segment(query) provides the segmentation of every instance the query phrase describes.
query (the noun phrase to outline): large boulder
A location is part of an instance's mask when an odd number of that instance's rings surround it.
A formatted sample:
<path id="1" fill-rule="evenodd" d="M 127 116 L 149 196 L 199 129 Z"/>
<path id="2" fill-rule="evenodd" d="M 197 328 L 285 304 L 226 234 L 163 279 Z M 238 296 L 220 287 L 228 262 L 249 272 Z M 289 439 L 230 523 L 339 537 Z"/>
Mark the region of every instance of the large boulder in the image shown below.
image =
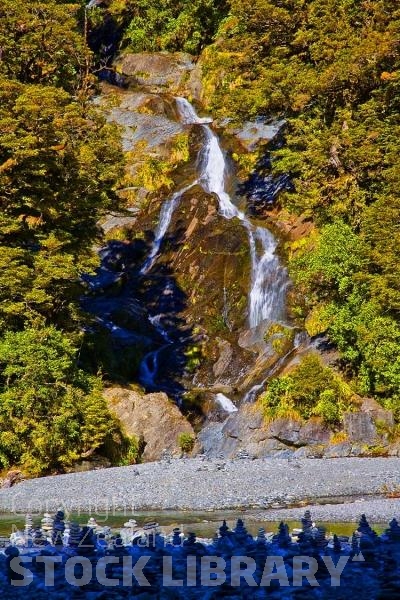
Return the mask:
<path id="1" fill-rule="evenodd" d="M 105 390 L 104 394 L 110 410 L 120 421 L 127 435 L 139 438 L 144 443 L 144 450 L 142 456 L 142 460 L 147 462 L 159 460 L 165 451 L 175 456 L 181 456 L 181 449 L 179 445 L 179 435 L 185 433 L 194 436 L 194 431 L 191 425 L 181 413 L 175 403 L 169 399 L 165 393 L 156 393 L 144 394 L 138 391 L 126 388 L 113 387 Z"/>
<path id="2" fill-rule="evenodd" d="M 380 422 L 384 424 L 389 427 L 394 427 L 394 416 L 392 411 L 384 409 L 375 399 L 366 397 L 362 399 L 361 410 L 372 418 L 374 422 Z"/>
<path id="3" fill-rule="evenodd" d="M 288 418 L 280 418 L 275 420 L 270 424 L 269 431 L 270 436 L 285 444 L 298 447 L 312 445 L 318 445 L 328 443 L 330 436 L 330 431 L 320 418 L 312 418 L 305 422 L 300 421 Z"/>
<path id="4" fill-rule="evenodd" d="M 351 442 L 360 442 L 366 444 L 372 444 L 377 441 L 378 436 L 377 431 L 372 418 L 368 413 L 358 412 L 354 412 L 350 413 L 346 413 L 343 418 L 344 430 Z"/>

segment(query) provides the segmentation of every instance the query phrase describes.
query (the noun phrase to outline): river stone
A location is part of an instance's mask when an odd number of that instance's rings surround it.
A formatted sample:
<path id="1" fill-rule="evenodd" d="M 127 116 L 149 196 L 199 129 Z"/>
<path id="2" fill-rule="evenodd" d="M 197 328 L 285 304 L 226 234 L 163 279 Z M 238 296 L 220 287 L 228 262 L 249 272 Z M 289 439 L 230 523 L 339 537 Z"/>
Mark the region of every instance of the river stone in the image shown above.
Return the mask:
<path id="1" fill-rule="evenodd" d="M 181 456 L 181 451 L 178 440 L 181 433 L 188 433 L 194 436 L 194 431 L 191 425 L 181 413 L 175 403 L 171 401 L 165 393 L 158 393 L 144 394 L 138 391 L 124 388 L 114 387 L 105 390 L 104 395 L 110 410 L 121 422 L 127 435 L 136 437 L 142 440 L 145 445 L 142 460 L 146 462 L 160 460 L 165 450 L 173 456 Z"/>
<path id="2" fill-rule="evenodd" d="M 372 443 L 377 440 L 377 431 L 372 418 L 369 414 L 361 412 L 355 412 L 351 413 L 345 413 L 343 417 L 344 430 L 347 434 L 351 442 L 360 442 L 366 444 Z"/>
<path id="3" fill-rule="evenodd" d="M 133 54 L 129 53 L 122 55 L 116 60 L 115 65 L 117 72 L 125 76 L 132 85 L 140 86 L 147 89 L 152 92 L 160 93 L 166 91 L 171 94 L 182 92 L 184 89 L 190 73 L 194 68 L 193 58 L 189 54 L 180 52 L 173 53 L 163 52 L 142 52 Z"/>
<path id="4" fill-rule="evenodd" d="M 315 444 L 310 446 L 303 446 L 299 448 L 295 451 L 293 456 L 297 459 L 310 458 L 322 458 L 326 446 L 322 445 Z"/>

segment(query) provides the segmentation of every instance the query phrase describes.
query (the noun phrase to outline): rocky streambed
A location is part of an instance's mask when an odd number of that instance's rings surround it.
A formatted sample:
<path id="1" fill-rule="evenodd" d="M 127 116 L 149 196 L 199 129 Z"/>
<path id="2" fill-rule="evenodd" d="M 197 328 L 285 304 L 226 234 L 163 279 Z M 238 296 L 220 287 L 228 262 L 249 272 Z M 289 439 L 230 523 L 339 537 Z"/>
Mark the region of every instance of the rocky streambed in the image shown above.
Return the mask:
<path id="1" fill-rule="evenodd" d="M 341 504 L 317 508 L 319 520 L 356 520 L 363 511 L 372 514 L 377 521 L 388 520 L 400 511 L 400 500 L 386 499 L 384 492 L 400 488 L 400 458 L 358 458 L 311 460 L 258 459 L 254 460 L 218 460 L 203 458 L 191 459 L 169 459 L 158 462 L 27 480 L 11 488 L 0 490 L 0 512 L 33 513 L 53 512 L 62 506 L 66 512 L 105 513 L 125 511 L 128 515 L 143 510 L 211 511 L 216 510 L 261 510 L 264 519 L 275 521 L 280 518 L 298 518 L 306 504 L 328 503 L 331 497 Z M 303 508 L 289 508 L 297 505 Z"/>

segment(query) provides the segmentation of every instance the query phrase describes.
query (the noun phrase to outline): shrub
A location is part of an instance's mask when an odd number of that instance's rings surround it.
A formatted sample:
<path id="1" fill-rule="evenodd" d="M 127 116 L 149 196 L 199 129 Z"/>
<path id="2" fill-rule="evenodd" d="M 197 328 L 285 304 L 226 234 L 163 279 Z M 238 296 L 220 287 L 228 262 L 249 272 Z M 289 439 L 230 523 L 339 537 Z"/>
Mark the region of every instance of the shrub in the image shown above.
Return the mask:
<path id="1" fill-rule="evenodd" d="M 323 365 L 319 357 L 314 354 L 308 354 L 291 373 L 276 378 L 271 381 L 266 392 L 261 398 L 261 403 L 265 418 L 269 421 L 281 417 L 287 417 L 307 419 L 314 415 L 322 417 L 327 424 L 334 426 L 340 422 L 343 413 L 352 409 L 354 401 L 354 397 L 350 388 L 332 369 Z"/>
<path id="2" fill-rule="evenodd" d="M 178 442 L 179 446 L 182 451 L 182 452 L 189 453 L 193 450 L 195 442 L 195 438 L 193 435 L 189 433 L 184 432 L 178 435 Z"/>

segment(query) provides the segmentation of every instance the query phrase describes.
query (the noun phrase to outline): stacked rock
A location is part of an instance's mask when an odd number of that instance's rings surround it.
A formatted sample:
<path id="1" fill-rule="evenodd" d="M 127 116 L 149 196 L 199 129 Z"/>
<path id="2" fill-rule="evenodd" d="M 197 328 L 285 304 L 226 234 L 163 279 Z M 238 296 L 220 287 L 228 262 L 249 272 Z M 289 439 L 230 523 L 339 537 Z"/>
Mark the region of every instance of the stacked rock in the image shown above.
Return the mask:
<path id="1" fill-rule="evenodd" d="M 25 518 L 25 522 L 24 533 L 25 537 L 26 545 L 30 545 L 33 539 L 33 520 L 31 515 L 27 514 Z"/>
<path id="2" fill-rule="evenodd" d="M 44 513 L 44 515 L 41 521 L 41 526 L 42 532 L 46 539 L 51 539 L 51 537 L 53 529 L 53 519 L 50 513 Z"/>
<path id="3" fill-rule="evenodd" d="M 65 516 L 63 511 L 59 510 L 56 514 L 54 519 L 53 524 L 51 539 L 53 545 L 57 547 L 63 547 L 64 543 L 64 533 L 65 529 L 64 516 Z"/>
<path id="4" fill-rule="evenodd" d="M 72 548 L 78 548 L 80 543 L 81 537 L 81 529 L 78 523 L 76 522 L 72 522 L 70 526 L 70 532 L 68 542 L 68 546 Z"/>

